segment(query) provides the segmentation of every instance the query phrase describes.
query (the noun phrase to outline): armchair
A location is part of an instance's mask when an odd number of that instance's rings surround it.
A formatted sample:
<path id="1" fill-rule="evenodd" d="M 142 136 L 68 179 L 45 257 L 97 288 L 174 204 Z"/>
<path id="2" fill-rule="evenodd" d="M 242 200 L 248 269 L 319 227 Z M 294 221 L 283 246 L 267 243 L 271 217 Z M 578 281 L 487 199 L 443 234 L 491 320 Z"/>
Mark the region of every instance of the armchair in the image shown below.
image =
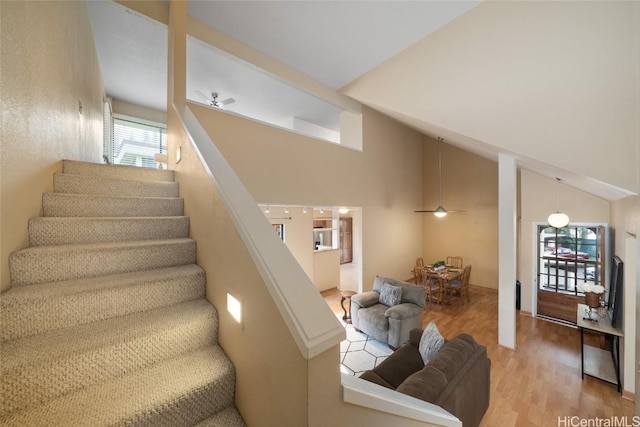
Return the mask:
<path id="1" fill-rule="evenodd" d="M 353 326 L 358 330 L 380 341 L 385 342 L 394 350 L 409 340 L 410 331 L 415 328 L 420 328 L 422 324 L 422 318 L 425 305 L 425 290 L 421 287 L 405 282 L 380 276 L 377 276 L 374 282 L 373 290 L 354 295 L 351 299 L 351 318 Z M 392 293 L 391 302 L 388 292 Z M 399 297 L 394 301 L 394 297 Z"/>

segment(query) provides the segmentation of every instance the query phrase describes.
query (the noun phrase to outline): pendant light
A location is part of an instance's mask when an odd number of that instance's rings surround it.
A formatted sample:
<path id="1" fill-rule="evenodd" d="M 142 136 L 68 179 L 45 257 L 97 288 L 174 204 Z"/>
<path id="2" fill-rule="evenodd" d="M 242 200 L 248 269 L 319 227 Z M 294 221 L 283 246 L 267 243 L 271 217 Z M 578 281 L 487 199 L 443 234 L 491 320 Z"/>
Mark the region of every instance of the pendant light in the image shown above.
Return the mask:
<path id="1" fill-rule="evenodd" d="M 413 212 L 423 213 L 425 212 L 432 213 L 439 218 L 445 217 L 449 212 L 465 212 L 463 211 L 449 211 L 445 209 L 442 205 L 442 144 L 445 138 L 438 137 L 439 146 L 438 157 L 439 183 L 439 203 L 438 207 L 434 210 L 416 210 Z"/>
<path id="2" fill-rule="evenodd" d="M 447 216 L 447 211 L 443 208 L 442 203 L 442 155 L 441 150 L 442 152 L 442 146 L 443 138 L 438 138 L 439 142 L 439 160 L 438 164 L 439 172 L 439 204 L 434 213 L 435 216 L 441 218 Z"/>
<path id="3" fill-rule="evenodd" d="M 560 211 L 559 204 L 560 199 L 559 196 L 559 192 L 561 179 L 556 176 L 557 184 L 557 211 L 548 216 L 548 221 L 549 225 L 556 228 L 562 228 L 567 226 L 569 222 L 569 217 L 564 213 Z"/>

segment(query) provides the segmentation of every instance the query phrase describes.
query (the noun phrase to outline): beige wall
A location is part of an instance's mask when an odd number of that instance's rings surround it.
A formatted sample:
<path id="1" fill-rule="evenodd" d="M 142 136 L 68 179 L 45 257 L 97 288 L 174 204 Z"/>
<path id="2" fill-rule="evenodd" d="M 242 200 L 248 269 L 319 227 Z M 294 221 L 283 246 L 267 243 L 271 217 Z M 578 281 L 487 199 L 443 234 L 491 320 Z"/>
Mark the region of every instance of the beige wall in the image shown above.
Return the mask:
<path id="1" fill-rule="evenodd" d="M 158 123 L 166 124 L 166 112 L 148 108 L 117 99 L 111 99 L 112 111 L 115 114 L 119 114 L 151 121 Z"/>
<path id="2" fill-rule="evenodd" d="M 522 285 L 521 294 L 522 310 L 531 313 L 533 308 L 533 299 L 532 295 L 536 288 L 534 281 L 535 270 L 534 257 L 534 223 L 540 223 L 546 224 L 548 215 L 557 210 L 557 195 L 559 190 L 560 198 L 560 209 L 569 216 L 571 223 L 597 223 L 610 224 L 610 202 L 579 190 L 560 184 L 559 189 L 556 181 L 527 170 L 522 170 L 520 194 L 522 215 L 519 222 L 520 252 L 518 261 L 520 275 L 519 279 Z"/>
<path id="3" fill-rule="evenodd" d="M 486 1 L 367 74 L 345 89 L 345 93 L 366 104 L 384 106 L 435 128 L 446 129 L 496 147 L 501 151 L 514 153 L 635 192 L 639 191 L 638 120 L 640 112 L 638 53 L 640 49 L 640 2 L 608 1 L 578 2 Z"/>
<path id="4" fill-rule="evenodd" d="M 307 417 L 307 362 L 302 356 L 270 295 L 234 225 L 216 188 L 205 172 L 196 153 L 172 124 L 173 115 L 169 113 L 169 144 L 182 143 L 182 160 L 175 168 L 181 194 L 185 201 L 185 215 L 190 216 L 190 234 L 198 243 L 198 265 L 205 269 L 207 276 L 207 298 L 218 310 L 220 323 L 219 342 L 236 367 L 236 405 L 249 425 L 281 426 L 286 425 L 304 425 Z M 243 326 L 236 323 L 226 310 L 226 292 L 242 300 L 244 312 Z"/>
<path id="5" fill-rule="evenodd" d="M 249 119 L 202 106 L 198 104 L 190 103 L 190 107 L 245 185 L 256 201 L 263 203 L 317 206 L 350 205 L 360 205 L 349 201 L 363 199 L 359 191 L 362 187 L 362 155 L 357 151 L 315 139 Z"/>
<path id="6" fill-rule="evenodd" d="M 363 152 L 327 143 L 195 104 L 189 104 L 254 198 L 262 203 L 320 206 L 362 206 L 362 241 L 363 287 L 370 290 L 376 275 L 407 279 L 415 258 L 421 253 L 421 217 L 412 211 L 422 204 L 422 136 L 417 132 L 371 109 L 363 109 Z"/>
<path id="7" fill-rule="evenodd" d="M 340 287 L 340 252 L 337 248 L 330 250 L 325 250 L 314 252 L 314 276 L 313 281 L 317 289 L 321 291 L 332 289 Z"/>
<path id="8" fill-rule="evenodd" d="M 71 1 L 49 2 L 15 1 L 1 1 L 0 6 L 1 53 L 0 58 L 0 84 L 2 120 L 1 149 L 1 265 L 2 291 L 9 288 L 8 256 L 11 252 L 28 246 L 27 224 L 28 218 L 40 215 L 42 191 L 52 191 L 52 174 L 61 170 L 61 159 L 68 159 L 101 162 L 102 152 L 102 103 L 104 92 L 85 2 Z M 82 105 L 82 113 L 79 112 L 79 101 Z"/>
<path id="9" fill-rule="evenodd" d="M 497 163 L 444 143 L 442 147 L 442 203 L 447 210 L 463 210 L 464 212 L 448 214 L 445 218 L 437 218 L 431 213 L 415 214 L 421 215 L 423 227 L 422 255 L 426 264 L 445 259 L 449 256 L 461 256 L 465 265 L 472 265 L 470 284 L 496 289 L 498 285 L 498 172 Z M 438 142 L 428 137 L 424 137 L 423 170 L 423 208 L 433 210 L 438 206 L 439 200 L 438 159 Z"/>
<path id="10" fill-rule="evenodd" d="M 422 204 L 422 135 L 390 118 L 363 106 L 363 171 L 364 181 L 361 191 L 364 196 L 362 215 L 362 243 L 363 290 L 371 290 L 376 275 L 404 279 L 412 277 L 409 273 L 417 257 L 421 252 L 422 231 L 421 218 L 412 211 Z"/>
<path id="11" fill-rule="evenodd" d="M 270 212 L 264 215 L 269 219 L 271 224 L 285 224 L 285 244 L 310 279 L 313 280 L 314 272 L 313 239 L 312 233 L 313 223 L 313 217 L 312 208 L 308 208 L 307 213 L 304 213 L 302 207 L 289 207 L 289 213 L 284 213 L 284 206 L 270 206 Z M 262 207 L 264 211 L 264 204 Z"/>

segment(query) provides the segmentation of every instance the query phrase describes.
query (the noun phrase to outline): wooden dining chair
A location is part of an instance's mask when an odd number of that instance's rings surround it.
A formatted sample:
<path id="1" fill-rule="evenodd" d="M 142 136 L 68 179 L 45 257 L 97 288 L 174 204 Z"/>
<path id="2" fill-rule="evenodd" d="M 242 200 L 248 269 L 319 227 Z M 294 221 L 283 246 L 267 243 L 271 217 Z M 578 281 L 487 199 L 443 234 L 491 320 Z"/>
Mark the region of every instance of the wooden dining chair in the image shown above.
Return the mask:
<path id="1" fill-rule="evenodd" d="M 425 291 L 425 296 L 430 305 L 431 305 L 434 300 L 439 304 L 442 300 L 442 294 L 439 280 L 434 280 L 430 277 L 426 268 L 424 267 L 416 267 L 415 269 L 417 276 L 417 284 L 423 287 Z"/>
<path id="2" fill-rule="evenodd" d="M 465 297 L 468 303 L 470 302 L 469 291 L 468 293 L 470 275 L 471 273 L 471 265 L 465 266 L 462 274 L 459 280 L 450 280 L 445 283 L 445 292 L 450 295 L 455 294 L 459 295 L 464 303 Z"/>
<path id="3" fill-rule="evenodd" d="M 459 256 L 447 256 L 446 263 L 449 267 L 450 266 L 457 268 L 463 268 L 463 258 Z"/>
<path id="4" fill-rule="evenodd" d="M 424 262 L 422 257 L 418 257 L 416 260 L 416 262 L 413 270 L 414 276 L 414 281 L 416 284 L 420 284 L 417 270 L 421 268 L 424 268 Z"/>

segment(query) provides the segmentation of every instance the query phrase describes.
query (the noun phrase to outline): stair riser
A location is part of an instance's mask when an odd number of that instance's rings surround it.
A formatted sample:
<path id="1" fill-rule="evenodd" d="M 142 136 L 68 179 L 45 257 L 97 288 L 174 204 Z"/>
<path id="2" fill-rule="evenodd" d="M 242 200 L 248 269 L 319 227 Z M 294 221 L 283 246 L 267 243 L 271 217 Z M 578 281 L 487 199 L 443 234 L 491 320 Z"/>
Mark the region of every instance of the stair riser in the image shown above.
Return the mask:
<path id="1" fill-rule="evenodd" d="M 31 248 L 16 252 L 11 255 L 9 260 L 12 285 L 17 286 L 114 274 L 182 265 L 193 264 L 196 260 L 196 246 L 195 241 L 186 239 L 178 241 L 171 240 L 164 242 L 153 241 L 145 245 L 140 245 L 136 242 L 124 245 L 107 244 L 103 245 L 53 246 Z"/>
<path id="2" fill-rule="evenodd" d="M 63 162 L 63 174 L 83 175 L 111 179 L 116 179 L 138 181 L 157 181 L 174 182 L 174 171 L 156 169 L 114 165 L 98 164 L 65 160 Z"/>
<path id="3" fill-rule="evenodd" d="M 148 409 L 143 417 L 130 417 L 121 424 L 126 425 L 137 424 L 141 418 L 145 420 L 140 423 L 149 426 L 190 426 L 194 425 L 204 418 L 208 417 L 217 412 L 234 405 L 235 376 L 232 372 L 216 381 L 210 382 L 188 394 L 181 394 L 171 401 L 169 405 L 164 405 Z M 243 426 L 243 423 L 229 425 Z"/>
<path id="4" fill-rule="evenodd" d="M 115 180 L 97 177 L 63 174 L 54 174 L 54 191 L 57 193 L 102 195 L 117 196 L 140 197 L 179 197 L 179 192 L 178 182 L 152 182 Z"/>
<path id="5" fill-rule="evenodd" d="M 208 418 L 207 418 L 195 425 L 195 427 L 210 427 L 229 426 L 233 426 L 246 427 L 244 421 L 235 407 L 229 407 L 219 412 Z"/>
<path id="6" fill-rule="evenodd" d="M 233 366 L 219 346 L 205 348 L 149 368 L 73 394 L 68 394 L 52 402 L 46 402 L 41 406 L 29 411 L 14 413 L 0 421 L 3 426 L 57 426 L 78 425 L 95 426 L 99 425 L 174 426 L 190 426 L 226 408 L 233 405 L 235 380 L 235 372 Z"/>
<path id="7" fill-rule="evenodd" d="M 169 359 L 209 345 L 217 345 L 217 320 L 212 306 L 208 316 L 201 316 L 187 323 L 176 324 L 172 329 L 156 330 L 142 336 L 126 337 L 116 342 L 106 343 L 101 347 L 71 353 L 64 358 L 45 360 L 35 365 L 26 364 L 14 369 L 2 372 L 0 383 L 0 393 L 3 397 L 0 406 L 0 417 L 27 407 L 56 398 L 83 388 L 118 377 L 161 361 Z"/>
<path id="8" fill-rule="evenodd" d="M 41 217 L 29 219 L 29 237 L 31 246 L 38 246 L 72 244 L 102 243 L 109 242 L 184 238 L 189 236 L 189 217 L 123 218 L 91 218 Z"/>
<path id="9" fill-rule="evenodd" d="M 43 198 L 43 213 L 45 217 L 145 217 L 168 216 L 183 216 L 183 200 L 179 198 L 148 198 L 118 197 L 83 195 L 76 195 L 56 193 L 44 193 Z"/>
<path id="10" fill-rule="evenodd" d="M 2 314 L 2 328 L 0 328 L 0 341 L 7 341 L 46 332 L 144 311 L 206 297 L 206 282 L 204 270 L 156 280 L 135 282 L 131 284 L 117 282 L 117 286 L 94 289 L 85 289 L 76 293 L 28 298 L 11 298 L 8 294 L 0 301 Z"/>

